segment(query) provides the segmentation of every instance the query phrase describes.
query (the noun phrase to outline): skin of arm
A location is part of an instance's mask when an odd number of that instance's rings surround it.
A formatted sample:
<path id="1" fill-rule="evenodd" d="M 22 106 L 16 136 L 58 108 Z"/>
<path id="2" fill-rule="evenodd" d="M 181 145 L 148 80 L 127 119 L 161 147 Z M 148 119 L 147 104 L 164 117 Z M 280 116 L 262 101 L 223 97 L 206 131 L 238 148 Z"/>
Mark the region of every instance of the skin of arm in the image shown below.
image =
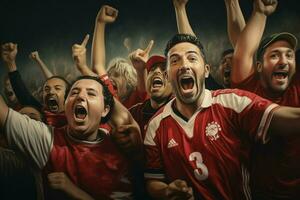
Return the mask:
<path id="1" fill-rule="evenodd" d="M 38 51 L 33 51 L 35 52 L 31 52 L 29 56 L 32 60 L 36 62 L 42 71 L 44 75 L 45 78 L 47 79 L 53 76 L 53 74 L 49 69 L 47 66 L 40 57 Z"/>
<path id="2" fill-rule="evenodd" d="M 276 135 L 280 135 L 284 137 L 295 136 L 300 137 L 296 135 L 299 134 L 300 126 L 300 108 L 281 106 L 277 108 L 276 107 L 268 130 L 268 133 L 272 134 L 271 137 L 275 134 Z"/>
<path id="3" fill-rule="evenodd" d="M 169 184 L 166 184 L 165 182 L 158 180 L 150 179 L 146 181 L 146 186 L 149 193 L 154 199 L 176 199 L 189 200 L 193 199 L 193 192 L 191 187 L 188 187 L 187 183 L 185 181 L 178 179 L 174 181 Z"/>
<path id="4" fill-rule="evenodd" d="M 242 13 L 239 3 L 239 0 L 225 0 L 225 4 L 227 13 L 227 28 L 229 39 L 234 49 L 238 38 L 242 30 L 244 29 L 245 25 L 245 20 Z"/>
<path id="5" fill-rule="evenodd" d="M 231 75 L 231 80 L 235 83 L 241 82 L 251 75 L 254 71 L 254 63 L 253 61 L 255 53 L 258 47 L 263 34 L 266 22 L 267 16 L 274 12 L 277 6 L 277 0 L 271 1 L 271 5 L 263 2 L 267 0 L 254 0 L 254 8 L 251 16 L 248 22 L 243 30 L 240 35 L 236 44 L 233 59 L 233 63 Z"/>
<path id="6" fill-rule="evenodd" d="M 94 72 L 100 77 L 106 74 L 105 65 L 106 60 L 105 47 L 105 25 L 108 23 L 113 23 L 116 19 L 118 15 L 118 10 L 112 7 L 105 5 L 103 6 L 102 6 L 96 18 L 92 48 L 92 67 Z"/>
<path id="7" fill-rule="evenodd" d="M 177 23 L 178 33 L 185 34 L 190 34 L 195 36 L 195 34 L 192 29 L 189 22 L 186 11 L 186 5 L 188 1 L 189 0 L 173 0 L 173 4 L 175 9 L 176 19 Z"/>
<path id="8" fill-rule="evenodd" d="M 149 58 L 149 54 L 153 46 L 154 42 L 155 41 L 151 40 L 148 45 L 144 50 L 140 49 L 138 49 L 133 52 L 129 55 L 129 59 L 130 59 L 133 66 L 136 69 L 137 73 L 137 90 L 141 92 L 142 92 L 146 91 L 145 80 L 146 66 L 146 62 L 147 62 Z"/>
<path id="9" fill-rule="evenodd" d="M 116 98 L 114 98 L 115 104 L 111 114 L 111 119 L 110 117 L 109 123 L 113 129 L 112 131 L 112 135 L 114 140 L 120 148 L 128 157 L 134 161 L 141 162 L 143 162 L 143 146 L 141 137 L 141 133 L 138 125 L 131 115 L 127 108 L 122 105 Z"/>
<path id="10" fill-rule="evenodd" d="M 88 194 L 73 183 L 68 177 L 65 173 L 61 172 L 54 172 L 49 174 L 48 175 L 48 180 L 49 184 L 52 189 L 60 190 L 64 192 L 70 197 L 73 199 L 80 200 L 92 200 L 93 198 Z"/>
<path id="11" fill-rule="evenodd" d="M 74 44 L 72 47 L 72 56 L 76 66 L 79 71 L 82 75 L 94 76 L 98 76 L 87 66 L 86 57 L 86 46 L 88 42 L 89 38 L 89 34 L 87 34 L 81 44 Z"/>

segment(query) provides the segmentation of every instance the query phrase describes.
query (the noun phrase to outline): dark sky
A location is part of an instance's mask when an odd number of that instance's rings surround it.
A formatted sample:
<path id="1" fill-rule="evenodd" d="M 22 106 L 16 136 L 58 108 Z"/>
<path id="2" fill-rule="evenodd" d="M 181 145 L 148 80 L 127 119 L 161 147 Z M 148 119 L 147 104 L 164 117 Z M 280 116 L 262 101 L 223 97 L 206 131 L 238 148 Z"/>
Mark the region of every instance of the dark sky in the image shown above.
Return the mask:
<path id="1" fill-rule="evenodd" d="M 119 15 L 117 21 L 113 24 L 107 26 L 107 48 L 108 60 L 116 56 L 121 56 L 125 57 L 128 53 L 123 44 L 124 38 L 130 38 L 133 50 L 139 47 L 145 47 L 147 42 L 151 39 L 155 39 L 155 45 L 152 53 L 161 53 L 167 40 L 177 31 L 174 10 L 171 0 L 113 0 L 109 1 L 95 0 L 79 0 L 75 1 L 59 0 L 1 0 L 0 9 L 0 43 L 11 41 L 18 43 L 18 65 L 20 70 L 27 74 L 31 70 L 35 73 L 41 73 L 35 70 L 33 64 L 28 58 L 28 54 L 34 50 L 38 50 L 41 56 L 46 62 L 50 68 L 59 68 L 60 65 L 72 65 L 71 52 L 71 46 L 75 43 L 80 43 L 86 33 L 92 34 L 93 32 L 95 18 L 100 7 L 104 4 L 112 5 L 119 10 Z M 196 33 L 200 36 L 209 53 L 209 57 L 212 63 L 216 62 L 222 49 L 230 47 L 227 39 L 226 24 L 226 17 L 224 0 L 189 0 L 187 9 L 191 24 Z M 276 13 L 269 17 L 267 25 L 266 33 L 271 33 L 275 31 L 288 31 L 293 33 L 300 38 L 300 5 L 298 0 L 279 0 L 279 4 Z M 252 9 L 252 0 L 240 0 L 242 9 L 246 18 L 248 18 Z M 1 75 L 6 72 L 3 68 L 2 62 L 0 71 Z M 88 47 L 90 48 L 91 38 Z"/>

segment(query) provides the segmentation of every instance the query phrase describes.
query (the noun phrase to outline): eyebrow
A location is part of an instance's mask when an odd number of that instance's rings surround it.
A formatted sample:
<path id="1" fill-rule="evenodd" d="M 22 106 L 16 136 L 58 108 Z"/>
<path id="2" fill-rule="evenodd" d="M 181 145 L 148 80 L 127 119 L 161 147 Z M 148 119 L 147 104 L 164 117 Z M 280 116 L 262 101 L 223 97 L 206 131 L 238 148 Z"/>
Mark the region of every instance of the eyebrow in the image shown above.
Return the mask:
<path id="1" fill-rule="evenodd" d="M 202 55 L 197 52 L 198 51 L 191 50 L 184 53 L 187 54 L 193 54 Z M 175 56 L 179 56 L 179 54 L 175 52 L 175 53 L 170 55 L 170 59 L 171 58 Z"/>

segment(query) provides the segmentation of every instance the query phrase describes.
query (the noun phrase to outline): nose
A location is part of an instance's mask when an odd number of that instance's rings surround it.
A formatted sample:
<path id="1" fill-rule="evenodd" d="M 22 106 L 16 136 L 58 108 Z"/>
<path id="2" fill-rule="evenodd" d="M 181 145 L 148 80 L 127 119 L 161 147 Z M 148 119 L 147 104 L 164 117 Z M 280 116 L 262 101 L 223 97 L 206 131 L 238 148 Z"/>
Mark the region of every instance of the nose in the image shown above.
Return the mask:
<path id="1" fill-rule="evenodd" d="M 78 95 L 76 100 L 80 102 L 84 101 L 86 97 L 86 95 L 84 91 L 80 91 Z"/>
<path id="2" fill-rule="evenodd" d="M 288 64 L 288 60 L 286 56 L 285 55 L 281 55 L 280 58 L 279 62 L 280 66 L 286 66 Z"/>
<path id="3" fill-rule="evenodd" d="M 49 91 L 50 94 L 55 94 L 55 90 L 52 86 Z"/>

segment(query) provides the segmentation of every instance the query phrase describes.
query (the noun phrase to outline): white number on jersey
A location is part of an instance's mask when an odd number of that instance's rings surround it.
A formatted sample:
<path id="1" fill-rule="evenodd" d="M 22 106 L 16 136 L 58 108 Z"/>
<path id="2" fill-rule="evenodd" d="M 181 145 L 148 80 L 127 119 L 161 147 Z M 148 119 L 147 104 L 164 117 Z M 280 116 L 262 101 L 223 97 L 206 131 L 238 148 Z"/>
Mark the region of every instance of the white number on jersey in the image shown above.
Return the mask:
<path id="1" fill-rule="evenodd" d="M 200 152 L 192 152 L 189 156 L 189 161 L 196 161 L 196 165 L 197 169 L 194 169 L 194 174 L 196 178 L 196 179 L 201 181 L 207 179 L 208 177 L 208 170 L 206 166 L 203 162 L 202 156 Z"/>

